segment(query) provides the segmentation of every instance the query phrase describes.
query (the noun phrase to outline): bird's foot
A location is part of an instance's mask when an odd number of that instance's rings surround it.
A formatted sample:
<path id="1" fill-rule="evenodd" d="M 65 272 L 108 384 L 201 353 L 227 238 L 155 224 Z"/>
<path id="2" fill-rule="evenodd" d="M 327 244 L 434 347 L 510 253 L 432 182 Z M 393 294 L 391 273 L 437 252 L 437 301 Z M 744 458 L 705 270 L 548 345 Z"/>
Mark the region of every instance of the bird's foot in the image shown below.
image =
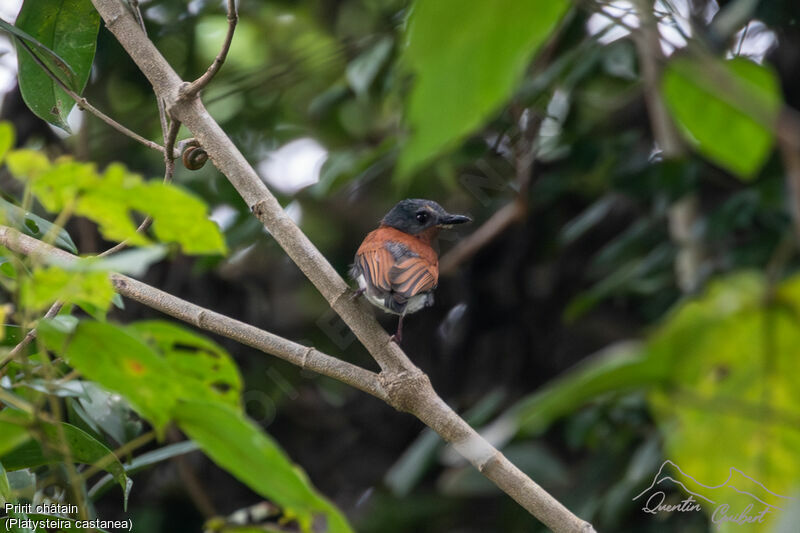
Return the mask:
<path id="1" fill-rule="evenodd" d="M 356 290 L 351 294 L 350 299 L 351 301 L 354 300 L 363 294 L 366 290 L 365 288 L 360 288 Z"/>
<path id="2" fill-rule="evenodd" d="M 396 344 L 400 345 L 402 341 L 403 321 L 404 315 L 401 315 L 399 319 L 397 330 L 395 334 L 391 336 L 391 340 L 395 342 Z"/>

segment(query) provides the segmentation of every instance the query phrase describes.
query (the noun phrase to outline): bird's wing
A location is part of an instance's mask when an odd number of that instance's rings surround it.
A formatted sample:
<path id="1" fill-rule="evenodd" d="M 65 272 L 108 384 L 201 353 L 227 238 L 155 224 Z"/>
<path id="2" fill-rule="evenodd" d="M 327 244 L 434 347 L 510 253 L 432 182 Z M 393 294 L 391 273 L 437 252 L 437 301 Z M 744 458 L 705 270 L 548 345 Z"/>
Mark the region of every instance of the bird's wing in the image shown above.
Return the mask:
<path id="1" fill-rule="evenodd" d="M 360 269 L 368 283 L 377 289 L 386 292 L 391 291 L 392 287 L 389 276 L 389 273 L 394 263 L 394 259 L 391 253 L 385 247 L 373 247 L 368 249 L 362 249 L 357 253 L 355 262 L 356 266 Z"/>
<path id="2" fill-rule="evenodd" d="M 415 295 L 433 290 L 438 284 L 438 262 L 431 263 L 428 259 L 421 257 L 404 246 L 396 243 L 390 248 L 386 246 L 361 248 L 356 256 L 356 265 L 361 271 L 372 286 L 384 292 L 391 292 L 398 303 L 403 303 Z"/>
<path id="3" fill-rule="evenodd" d="M 388 272 L 388 278 L 393 291 L 407 300 L 418 294 L 433 290 L 438 284 L 438 262 L 434 263 L 410 251 L 410 249 L 395 257 L 394 264 Z"/>

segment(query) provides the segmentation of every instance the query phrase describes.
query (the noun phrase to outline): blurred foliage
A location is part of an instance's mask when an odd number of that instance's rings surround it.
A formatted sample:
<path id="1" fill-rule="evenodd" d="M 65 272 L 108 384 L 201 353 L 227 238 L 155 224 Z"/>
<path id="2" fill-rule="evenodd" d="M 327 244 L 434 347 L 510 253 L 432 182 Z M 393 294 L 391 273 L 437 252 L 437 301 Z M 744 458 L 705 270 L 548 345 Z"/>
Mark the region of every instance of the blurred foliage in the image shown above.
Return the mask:
<path id="1" fill-rule="evenodd" d="M 440 282 L 434 307 L 408 319 L 404 347 L 446 399 L 535 480 L 600 531 L 707 531 L 714 528 L 709 513 L 644 513 L 638 496 L 668 459 L 706 486 L 721 484 L 737 468 L 777 494 L 800 496 L 796 323 L 798 258 L 787 183 L 791 159 L 778 152 L 775 122 L 784 106 L 800 109 L 800 7 L 796 2 L 660 1 L 653 6 L 666 56 L 655 63 L 664 74 L 653 86 L 643 80 L 638 37 L 610 20 L 633 17 L 631 3 L 502 2 L 466 3 L 387 0 L 241 2 L 240 20 L 227 63 L 202 96 L 206 105 L 310 238 L 344 275 L 360 240 L 400 197 L 428 197 L 475 218 L 475 226 L 441 239 L 443 254 L 510 202 L 522 201 L 525 214 Z M 132 517 L 135 530 L 149 532 L 280 530 L 309 524 L 311 513 L 329 514 L 329 524 L 345 524 L 327 495 L 359 531 L 539 531 L 544 529 L 414 420 L 329 379 L 317 378 L 224 340 L 221 348 L 182 328 L 165 337 L 152 328 L 172 328 L 132 302 L 115 309 L 103 291 L 92 291 L 95 303 L 80 300 L 82 283 L 72 281 L 66 310 L 52 322 L 52 343 L 73 330 L 72 342 L 50 372 L 43 346 L 31 347 L 26 368 L 12 361 L 0 392 L 29 403 L 63 400 L 67 421 L 110 449 L 140 437 L 148 423 L 160 428 L 175 420 L 197 443 L 184 449 L 152 444 L 121 463 L 135 483 L 127 516 L 106 471 L 89 492 L 98 516 Z M 209 164 L 195 173 L 179 168 L 171 192 L 138 177 L 163 175 L 162 154 L 137 145 L 86 113 L 72 136 L 56 135 L 9 92 L 2 111 L 18 132 L 0 123 L 0 158 L 14 145 L 8 166 L 22 181 L 0 172 L 4 223 L 73 252 L 94 253 L 123 238 L 177 243 L 76 266 L 34 265 L 0 249 L 0 281 L 7 294 L 2 358 L 42 313 L 19 307 L 20 290 L 43 272 L 78 281 L 107 270 L 130 271 L 168 292 L 371 368 L 369 357 L 253 217 L 226 179 Z M 148 35 L 183 78 L 199 77 L 219 50 L 227 25 L 220 2 L 155 0 L 141 4 Z M 83 95 L 134 131 L 160 142 L 161 128 L 150 86 L 108 31 L 101 28 L 90 81 Z M 644 92 L 647 86 L 657 87 L 688 151 L 666 159 L 654 141 Z M 51 466 L 0 473 L 0 498 L 42 498 L 42 479 L 66 474 Z M 754 530 L 794 532 L 800 506 L 789 502 Z M 174 232 L 137 237 L 132 233 L 144 213 L 160 217 Z M 187 463 L 214 506 L 209 510 L 177 480 Z M 689 252 L 698 292 L 682 292 L 675 272 Z M 0 434 L 2 453 L 31 440 L 18 428 Z M 692 206 L 685 234 L 676 237 L 674 204 Z M 324 156 L 314 160 L 291 142 L 312 140 Z M 56 198 L 40 176 L 47 175 L 70 195 Z M 673 484 L 664 503 L 677 505 L 687 494 Z M 75 216 L 62 228 L 57 213 L 72 201 Z M 307 471 L 313 487 L 280 452 L 277 443 Z M 156 376 L 152 382 L 131 377 L 139 365 Z M 282 509 L 251 513 L 265 498 Z M 188 452 L 200 447 L 221 469 Z M 121 341 L 131 349 L 125 354 L 104 349 Z M 84 375 L 59 384 L 71 367 Z M 523 162 L 529 148 L 536 158 L 531 170 Z M 211 229 L 201 197 L 219 226 Z M 213 368 L 219 353 L 227 370 Z M 58 60 L 39 48 L 46 64 Z M 64 56 L 76 73 L 80 61 Z M 726 492 L 733 508 L 743 501 Z M 224 375 L 225 392 L 213 386 Z M 249 436 L 253 447 L 237 448 Z"/>
<path id="2" fill-rule="evenodd" d="M 773 130 L 781 105 L 778 81 L 769 69 L 742 58 L 736 58 L 723 65 L 712 62 L 673 60 L 665 71 L 663 85 L 666 101 L 670 106 L 677 121 L 688 130 L 686 137 L 697 145 L 697 149 L 713 161 L 744 178 L 750 178 L 760 169 L 770 152 L 774 138 Z"/>
<path id="3" fill-rule="evenodd" d="M 0 461 L 5 471 L 39 472 L 39 467 L 51 467 L 54 473 L 67 471 L 64 492 L 71 492 L 83 519 L 96 511 L 86 505 L 87 486 L 68 471 L 77 462 L 106 470 L 121 484 L 125 511 L 132 483 L 120 461 L 103 442 L 106 436 L 134 448 L 138 439 L 152 440 L 140 427 L 123 427 L 132 410 L 152 425 L 156 437 L 162 441 L 171 422 L 186 433 L 209 457 L 280 508 L 281 521 L 297 523 L 302 531 L 309 531 L 320 515 L 330 531 L 351 532 L 349 524 L 336 508 L 317 493 L 303 473 L 290 462 L 276 443 L 242 413 L 240 370 L 220 346 L 174 324 L 156 321 L 139 321 L 124 327 L 104 321 L 115 296 L 108 272 L 117 271 L 144 274 L 148 266 L 166 256 L 163 245 L 120 252 L 107 258 L 55 259 L 44 265 L 40 254 L 20 258 L 4 249 L 4 260 L 15 264 L 13 271 L 2 271 L 9 294 L 17 296 L 12 319 L 21 326 L 36 325 L 37 335 L 30 358 L 14 359 L 7 353 L 0 359 L 4 389 L 27 388 L 28 395 L 0 392 L 0 428 L 5 436 L 0 441 Z M 147 182 L 118 164 L 111 164 L 101 176 L 93 165 L 62 158 L 52 163 L 38 150 L 15 150 L 5 153 L 9 172 L 26 185 L 23 208 L 4 201 L 0 222 L 29 228 L 27 213 L 34 198 L 47 211 L 59 214 L 41 239 L 48 242 L 58 238 L 73 211 L 97 223 L 97 231 L 105 237 L 135 245 L 149 245 L 152 241 L 130 219 L 133 210 L 153 218 L 152 239 L 177 242 L 185 253 L 221 253 L 226 249 L 218 227 L 208 219 L 206 203 L 170 183 Z M 60 497 L 48 493 L 49 482 L 33 480 L 34 498 L 12 488 L 5 498 L 14 503 Z M 57 398 L 83 396 L 90 402 L 66 407 L 88 431 L 70 424 L 50 421 L 66 415 Z M 34 319 L 55 303 L 68 312 L 54 318 Z M 104 390 L 121 395 L 126 402 L 112 411 Z M 96 320 L 79 320 L 69 314 L 74 304 Z M 105 404 L 100 410 L 92 403 L 92 391 Z M 49 402 L 48 415 L 39 414 L 43 404 Z M 5 128 L 5 136 L 13 138 L 13 130 Z M 71 380 L 77 374 L 89 381 Z M 163 453 L 160 461 L 173 456 Z M 54 364 L 51 354 L 62 362 Z"/>
<path id="4" fill-rule="evenodd" d="M 406 116 L 413 133 L 398 164 L 400 176 L 406 175 L 428 159 L 472 131 L 510 95 L 534 54 L 550 35 L 568 7 L 566 0 L 542 0 L 520 3 L 513 0 L 472 4 L 468 10 L 457 0 L 421 2 L 416 5 L 408 22 L 407 45 L 400 60 L 407 63 L 414 75 L 414 84 L 410 94 Z"/>

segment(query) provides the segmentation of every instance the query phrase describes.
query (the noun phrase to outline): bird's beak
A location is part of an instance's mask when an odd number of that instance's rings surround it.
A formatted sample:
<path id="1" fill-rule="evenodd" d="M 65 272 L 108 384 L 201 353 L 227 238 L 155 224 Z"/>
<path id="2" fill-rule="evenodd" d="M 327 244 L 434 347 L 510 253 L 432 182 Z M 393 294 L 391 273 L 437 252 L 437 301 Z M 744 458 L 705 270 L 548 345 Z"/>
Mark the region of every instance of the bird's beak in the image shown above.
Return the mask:
<path id="1" fill-rule="evenodd" d="M 462 215 L 455 215 L 449 214 L 442 217 L 437 225 L 437 226 L 442 228 L 447 229 L 456 224 L 461 224 L 471 222 L 471 220 L 469 217 Z"/>

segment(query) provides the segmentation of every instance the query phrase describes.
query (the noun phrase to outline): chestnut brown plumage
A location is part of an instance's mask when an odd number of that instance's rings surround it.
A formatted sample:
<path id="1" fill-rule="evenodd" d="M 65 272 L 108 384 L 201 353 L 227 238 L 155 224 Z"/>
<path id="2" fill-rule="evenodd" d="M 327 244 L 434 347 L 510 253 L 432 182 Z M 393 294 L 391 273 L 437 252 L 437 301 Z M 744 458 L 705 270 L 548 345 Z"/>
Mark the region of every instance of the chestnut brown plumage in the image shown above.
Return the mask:
<path id="1" fill-rule="evenodd" d="M 397 331 L 393 337 L 397 342 L 401 342 L 403 317 L 433 304 L 433 291 L 438 285 L 438 256 L 433 244 L 441 229 L 447 229 L 453 225 L 469 222 L 469 217 L 447 213 L 437 202 L 421 199 L 407 199 L 396 204 L 382 220 L 379 227 L 368 234 L 357 251 L 350 274 L 359 285 L 358 294 L 364 294 L 369 302 L 385 311 L 400 316 Z"/>

